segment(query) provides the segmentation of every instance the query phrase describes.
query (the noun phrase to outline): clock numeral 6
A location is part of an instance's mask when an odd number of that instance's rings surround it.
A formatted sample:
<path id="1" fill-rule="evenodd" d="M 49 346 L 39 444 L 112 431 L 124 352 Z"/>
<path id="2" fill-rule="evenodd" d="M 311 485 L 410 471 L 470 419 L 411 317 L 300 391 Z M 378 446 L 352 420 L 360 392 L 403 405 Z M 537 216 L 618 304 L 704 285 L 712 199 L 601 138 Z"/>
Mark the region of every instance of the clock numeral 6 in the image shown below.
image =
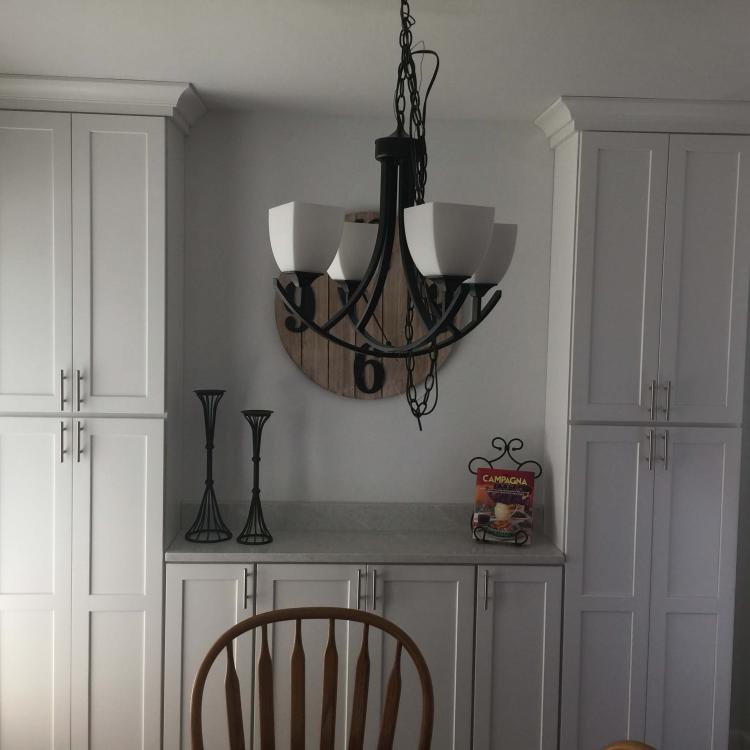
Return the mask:
<path id="1" fill-rule="evenodd" d="M 371 394 L 381 390 L 385 382 L 385 370 L 381 359 L 372 357 L 368 357 L 363 353 L 357 353 L 354 362 L 354 379 L 356 388 L 364 393 Z M 368 383 L 368 368 L 370 377 Z"/>

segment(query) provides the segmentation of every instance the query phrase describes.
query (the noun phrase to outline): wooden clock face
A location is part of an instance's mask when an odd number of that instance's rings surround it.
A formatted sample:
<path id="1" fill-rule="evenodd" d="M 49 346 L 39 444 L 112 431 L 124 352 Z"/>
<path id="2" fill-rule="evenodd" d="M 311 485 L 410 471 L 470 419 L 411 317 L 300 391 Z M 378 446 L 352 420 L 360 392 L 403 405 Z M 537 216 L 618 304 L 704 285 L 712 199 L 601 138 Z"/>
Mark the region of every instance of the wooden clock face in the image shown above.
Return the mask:
<path id="1" fill-rule="evenodd" d="M 286 309 L 277 294 L 275 304 L 276 323 L 280 338 L 292 361 L 314 382 L 332 392 L 351 398 L 374 399 L 403 394 L 406 390 L 407 376 L 405 363 L 403 359 L 381 358 L 357 353 L 332 343 L 301 325 Z M 399 240 L 395 238 L 391 267 L 382 297 L 375 315 L 392 344 L 399 345 L 406 342 L 404 327 L 406 311 L 407 289 L 400 257 Z M 325 274 L 313 283 L 311 293 L 304 302 L 313 313 L 315 322 L 323 322 L 341 306 L 337 284 Z M 345 318 L 331 330 L 340 339 L 359 344 L 364 343 L 349 319 Z M 422 384 L 429 370 L 429 356 L 421 356 L 415 361 L 414 384 Z M 377 222 L 379 214 L 371 212 L 347 214 L 347 221 Z M 383 336 L 374 319 L 368 326 L 368 333 L 382 342 Z M 415 313 L 414 338 L 420 337 L 425 331 L 418 317 Z M 449 355 L 451 347 L 446 347 L 439 352 L 438 367 Z"/>

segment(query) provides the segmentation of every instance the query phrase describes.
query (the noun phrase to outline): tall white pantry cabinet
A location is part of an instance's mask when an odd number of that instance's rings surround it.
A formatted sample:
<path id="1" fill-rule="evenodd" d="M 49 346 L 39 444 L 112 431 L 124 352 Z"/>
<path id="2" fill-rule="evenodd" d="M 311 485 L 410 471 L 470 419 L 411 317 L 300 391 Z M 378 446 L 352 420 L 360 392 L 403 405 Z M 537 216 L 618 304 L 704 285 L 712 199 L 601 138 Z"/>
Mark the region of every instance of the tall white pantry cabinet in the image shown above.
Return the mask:
<path id="1" fill-rule="evenodd" d="M 199 111 L 194 101 L 180 104 L 179 97 L 198 98 L 186 85 L 37 79 L 0 76 L 0 747 L 15 750 L 106 748 L 156 750 L 161 746 L 162 601 L 164 538 L 174 532 L 173 496 L 172 477 L 165 478 L 165 450 L 173 450 L 179 425 L 179 397 L 183 166 L 183 134 L 188 122 L 179 111 Z"/>
<path id="2" fill-rule="evenodd" d="M 560 750 L 597 750 L 609 741 L 626 737 L 647 742 L 662 750 L 726 750 L 728 740 L 741 437 L 750 272 L 750 135 L 750 105 L 563 97 L 537 120 L 555 150 L 545 455 L 551 478 L 546 511 L 552 538 L 566 553 L 561 699 Z"/>

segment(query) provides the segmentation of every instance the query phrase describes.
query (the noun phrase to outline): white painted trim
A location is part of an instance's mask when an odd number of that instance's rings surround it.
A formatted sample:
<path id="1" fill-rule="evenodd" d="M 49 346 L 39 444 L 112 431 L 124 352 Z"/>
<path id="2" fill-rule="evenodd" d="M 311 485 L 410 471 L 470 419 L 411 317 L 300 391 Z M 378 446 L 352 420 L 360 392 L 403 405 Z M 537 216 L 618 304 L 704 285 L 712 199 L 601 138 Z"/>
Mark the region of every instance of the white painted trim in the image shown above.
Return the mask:
<path id="1" fill-rule="evenodd" d="M 185 133 L 205 113 L 206 108 L 196 90 L 190 83 L 81 78 L 71 78 L 13 75 L 0 75 L 0 109 L 29 110 L 165 116 L 173 118 L 177 126 Z"/>
<path id="2" fill-rule="evenodd" d="M 551 147 L 555 147 L 573 132 L 590 130 L 644 132 L 750 134 L 750 101 L 727 101 L 561 96 L 536 119 L 535 123 L 549 139 Z"/>

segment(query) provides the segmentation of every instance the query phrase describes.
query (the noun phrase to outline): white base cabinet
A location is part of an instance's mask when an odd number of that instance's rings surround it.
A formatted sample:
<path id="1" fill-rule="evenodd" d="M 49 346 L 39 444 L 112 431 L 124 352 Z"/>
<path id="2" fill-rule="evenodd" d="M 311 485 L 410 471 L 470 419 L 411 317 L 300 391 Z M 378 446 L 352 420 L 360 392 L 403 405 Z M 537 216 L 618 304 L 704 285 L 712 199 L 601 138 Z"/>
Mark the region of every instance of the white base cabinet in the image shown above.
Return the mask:
<path id="1" fill-rule="evenodd" d="M 562 567 L 504 566 L 480 567 L 478 571 L 477 593 L 474 703 L 474 750 L 553 750 L 557 749 L 562 590 Z"/>
<path id="2" fill-rule="evenodd" d="M 252 567 L 229 564 L 167 564 L 166 569 L 166 597 L 164 663 L 164 748 L 190 750 L 190 699 L 194 677 L 210 645 L 228 628 L 253 614 Z M 224 685 L 224 661 L 219 658 L 206 683 L 203 706 L 203 723 L 206 736 L 211 736 L 211 750 L 228 750 L 229 744 L 226 717 Z M 253 639 L 249 636 L 235 640 L 235 663 L 243 696 L 251 695 L 254 666 Z M 252 722 L 251 702 L 246 700 L 242 704 L 246 743 L 250 745 Z"/>
<path id="3" fill-rule="evenodd" d="M 492 580 L 488 610 L 477 610 L 477 569 L 470 565 L 422 565 L 258 564 L 255 569 L 229 564 L 169 563 L 167 567 L 164 740 L 165 750 L 187 750 L 190 695 L 194 673 L 210 645 L 225 629 L 246 616 L 279 608 L 306 606 L 357 607 L 378 613 L 402 626 L 416 640 L 430 668 L 435 696 L 434 748 L 441 750 L 485 750 L 504 747 L 506 738 L 513 738 L 513 748 L 551 750 L 556 746 L 562 567 L 499 566 L 485 569 Z M 337 716 L 337 748 L 347 747 L 354 670 L 361 643 L 361 626 L 340 624 L 337 634 L 340 674 Z M 303 629 L 308 691 L 306 726 L 308 747 L 315 747 L 319 741 L 320 706 L 315 702 L 322 683 L 322 661 L 327 638 L 326 623 L 308 623 Z M 277 745 L 288 745 L 289 660 L 294 630 L 287 624 L 273 628 L 270 647 L 274 665 Z M 389 638 L 370 633 L 371 676 L 366 735 L 367 747 L 377 738 L 383 696 L 394 657 Z M 402 661 L 403 685 L 395 748 L 412 749 L 418 731 L 421 700 L 416 675 L 407 658 Z M 223 663 L 221 659 L 208 684 L 203 717 L 219 750 L 228 747 L 223 686 Z M 252 704 L 252 664 L 247 652 L 253 647 L 248 638 L 239 658 L 245 710 Z M 245 727 L 248 738 L 252 731 L 251 717 L 246 712 Z"/>

